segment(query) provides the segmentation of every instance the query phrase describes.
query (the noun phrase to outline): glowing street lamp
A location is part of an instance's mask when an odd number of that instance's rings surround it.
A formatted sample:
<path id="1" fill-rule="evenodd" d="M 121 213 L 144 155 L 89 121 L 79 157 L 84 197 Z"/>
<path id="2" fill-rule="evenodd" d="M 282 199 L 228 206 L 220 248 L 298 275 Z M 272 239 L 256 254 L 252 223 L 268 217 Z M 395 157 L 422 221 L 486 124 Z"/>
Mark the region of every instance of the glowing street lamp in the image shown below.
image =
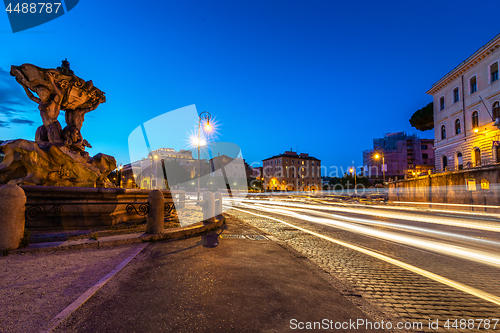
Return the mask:
<path id="1" fill-rule="evenodd" d="M 349 172 L 354 175 L 355 186 L 354 191 L 356 193 L 357 180 L 356 177 L 356 172 L 354 167 L 350 167 Z"/>
<path id="2" fill-rule="evenodd" d="M 120 189 L 121 185 L 121 171 L 123 167 L 124 166 L 120 165 L 117 168 L 117 180 L 118 186 Z"/>
<path id="3" fill-rule="evenodd" d="M 202 119 L 206 120 L 206 122 L 204 128 L 205 132 L 210 132 L 212 131 L 212 127 L 211 127 L 209 122 L 212 116 L 209 112 L 201 112 L 203 113 L 199 114 L 198 139 L 196 143 L 198 148 L 198 167 L 199 165 L 198 174 L 197 199 L 199 202 L 200 198 L 200 184 L 201 170 L 200 149 L 202 145 L 206 145 L 206 141 L 205 140 L 201 140 L 201 125 Z"/>
<path id="4" fill-rule="evenodd" d="M 376 161 L 377 160 L 381 158 L 382 158 L 382 163 L 383 179 L 384 184 L 385 182 L 385 157 L 384 153 L 375 153 L 373 157 Z"/>

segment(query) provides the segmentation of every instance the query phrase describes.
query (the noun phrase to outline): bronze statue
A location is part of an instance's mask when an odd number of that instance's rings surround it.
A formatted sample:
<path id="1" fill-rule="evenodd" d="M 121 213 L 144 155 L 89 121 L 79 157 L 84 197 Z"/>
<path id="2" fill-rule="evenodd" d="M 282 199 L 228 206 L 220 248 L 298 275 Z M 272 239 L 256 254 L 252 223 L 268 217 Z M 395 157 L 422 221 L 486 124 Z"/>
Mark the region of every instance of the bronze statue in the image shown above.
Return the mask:
<path id="1" fill-rule="evenodd" d="M 85 114 L 94 110 L 106 100 L 103 92 L 94 86 L 91 80 L 85 81 L 74 74 L 66 58 L 58 69 L 44 69 L 31 64 L 26 64 L 11 67 L 11 74 L 24 89 L 28 97 L 38 105 L 43 124 L 36 131 L 34 142 L 21 139 L 3 142 L 0 146 L 5 155 L 4 160 L 0 165 L 0 185 L 11 181 L 22 184 L 69 186 L 112 186 L 106 177 L 116 166 L 116 160 L 110 155 L 98 154 L 91 158 L 84 148 L 92 146 L 82 136 L 81 131 L 84 121 Z M 62 129 L 58 119 L 61 110 L 65 112 L 66 127 Z"/>
<path id="2" fill-rule="evenodd" d="M 92 147 L 82 136 L 81 131 L 85 114 L 96 109 L 100 104 L 105 102 L 104 93 L 94 86 L 92 81 L 85 81 L 75 75 L 66 58 L 58 69 L 43 69 L 30 64 L 24 64 L 20 66 L 12 66 L 11 73 L 22 86 L 29 98 L 38 104 L 43 123 L 37 130 L 35 137 L 36 143 L 46 144 L 64 145 L 71 149 L 84 155 L 85 147 Z M 62 130 L 57 118 L 61 109 L 65 112 L 66 127 Z M 35 92 L 39 97 L 33 96 Z"/>

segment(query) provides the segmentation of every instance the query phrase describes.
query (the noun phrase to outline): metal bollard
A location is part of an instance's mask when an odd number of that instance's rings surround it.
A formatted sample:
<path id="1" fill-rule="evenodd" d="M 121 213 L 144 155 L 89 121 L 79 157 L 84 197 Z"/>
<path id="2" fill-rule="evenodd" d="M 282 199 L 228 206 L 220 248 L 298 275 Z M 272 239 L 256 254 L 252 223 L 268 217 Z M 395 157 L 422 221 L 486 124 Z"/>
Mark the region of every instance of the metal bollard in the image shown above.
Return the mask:
<path id="1" fill-rule="evenodd" d="M 164 230 L 164 206 L 165 202 L 163 194 L 160 190 L 154 190 L 149 193 L 148 199 L 148 207 L 147 222 L 146 233 L 155 234 L 162 233 Z"/>
<path id="2" fill-rule="evenodd" d="M 214 193 L 215 203 L 215 216 L 222 214 L 222 196 L 220 192 L 216 192 Z"/>
<path id="3" fill-rule="evenodd" d="M 8 185 L 1 186 L 0 191 L 0 250 L 17 249 L 23 236 L 25 227 L 25 211 L 26 197 L 23 189 L 16 185 Z"/>
<path id="4" fill-rule="evenodd" d="M 215 222 L 216 221 L 214 217 L 215 215 L 215 201 L 214 194 L 211 192 L 205 192 L 203 195 L 204 204 L 203 207 L 203 218 L 204 222 L 209 223 Z"/>

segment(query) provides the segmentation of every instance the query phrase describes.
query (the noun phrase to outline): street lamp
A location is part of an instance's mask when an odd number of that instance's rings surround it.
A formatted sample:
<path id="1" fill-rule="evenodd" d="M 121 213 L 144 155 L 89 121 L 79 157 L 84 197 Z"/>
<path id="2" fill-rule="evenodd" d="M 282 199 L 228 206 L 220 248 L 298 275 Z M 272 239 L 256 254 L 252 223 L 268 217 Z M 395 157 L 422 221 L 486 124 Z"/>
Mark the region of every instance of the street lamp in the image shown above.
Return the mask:
<path id="1" fill-rule="evenodd" d="M 373 156 L 375 160 L 382 158 L 382 165 L 383 177 L 383 181 L 385 184 L 385 156 L 383 152 L 378 152 Z"/>
<path id="2" fill-rule="evenodd" d="M 121 171 L 123 167 L 121 164 L 117 169 L 117 176 L 118 186 L 120 189 L 121 185 Z"/>
<path id="3" fill-rule="evenodd" d="M 197 199 L 199 202 L 200 198 L 200 188 L 201 166 L 200 151 L 201 143 L 201 125 L 202 119 L 206 120 L 206 122 L 204 128 L 205 132 L 211 132 L 212 128 L 209 122 L 211 118 L 211 114 L 210 113 L 205 111 L 199 114 L 198 135 L 198 139 L 197 143 L 198 149 L 198 167 L 199 165 L 198 174 Z"/>
<path id="4" fill-rule="evenodd" d="M 356 195 L 357 178 L 356 180 L 356 172 L 354 167 L 351 167 L 349 171 L 350 171 L 351 174 L 355 174 L 354 175 L 355 186 L 354 191 Z"/>

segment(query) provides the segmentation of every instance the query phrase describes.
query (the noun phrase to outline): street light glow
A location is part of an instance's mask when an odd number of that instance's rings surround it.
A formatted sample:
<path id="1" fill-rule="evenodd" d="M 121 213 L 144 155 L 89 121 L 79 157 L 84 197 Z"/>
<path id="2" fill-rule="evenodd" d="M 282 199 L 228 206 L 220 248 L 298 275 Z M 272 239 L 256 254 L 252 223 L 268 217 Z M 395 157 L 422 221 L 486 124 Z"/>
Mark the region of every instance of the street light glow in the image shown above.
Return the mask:
<path id="1" fill-rule="evenodd" d="M 207 144 L 206 139 L 202 137 L 199 139 L 197 135 L 191 135 L 190 137 L 190 141 L 193 147 L 201 147 L 206 145 Z"/>
<path id="2" fill-rule="evenodd" d="M 379 159 L 380 157 L 380 155 L 378 153 L 374 155 L 375 160 L 376 159 Z"/>

